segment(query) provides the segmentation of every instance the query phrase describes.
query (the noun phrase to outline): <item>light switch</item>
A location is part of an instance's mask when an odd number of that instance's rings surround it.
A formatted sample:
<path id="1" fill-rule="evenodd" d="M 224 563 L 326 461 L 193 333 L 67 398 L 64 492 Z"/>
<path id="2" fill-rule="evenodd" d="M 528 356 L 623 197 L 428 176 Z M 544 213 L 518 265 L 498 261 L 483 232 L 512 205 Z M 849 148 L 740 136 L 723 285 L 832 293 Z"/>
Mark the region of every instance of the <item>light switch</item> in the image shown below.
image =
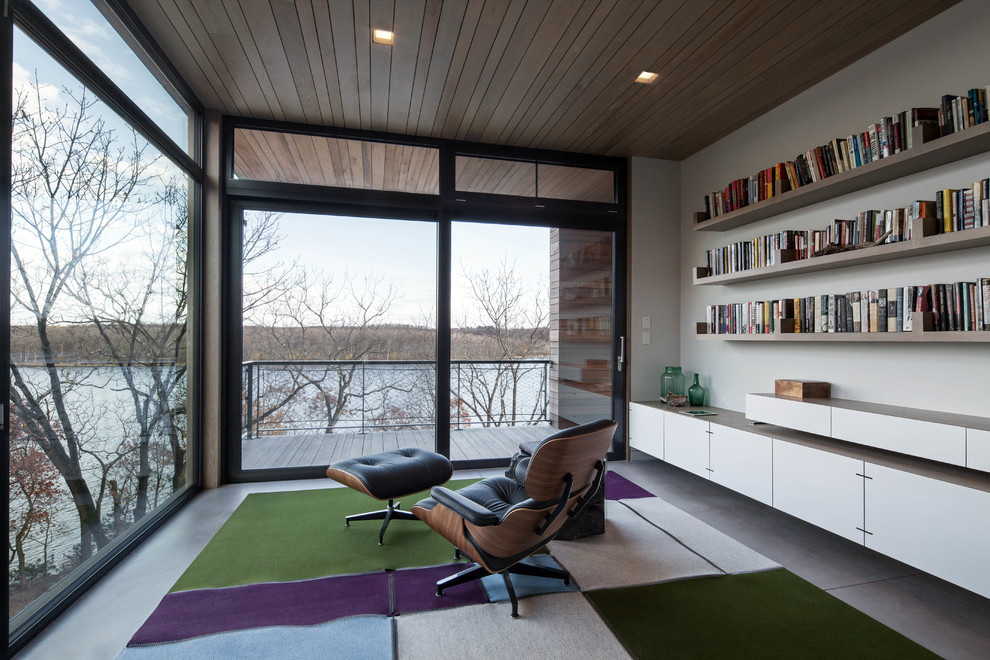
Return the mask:
<path id="1" fill-rule="evenodd" d="M 645 345 L 649 345 L 651 342 L 651 333 L 647 331 L 642 332 L 642 343 Z"/>
<path id="2" fill-rule="evenodd" d="M 642 326 L 643 330 L 647 330 L 651 329 L 651 316 L 642 316 Z M 644 342 L 647 343 L 649 342 Z"/>

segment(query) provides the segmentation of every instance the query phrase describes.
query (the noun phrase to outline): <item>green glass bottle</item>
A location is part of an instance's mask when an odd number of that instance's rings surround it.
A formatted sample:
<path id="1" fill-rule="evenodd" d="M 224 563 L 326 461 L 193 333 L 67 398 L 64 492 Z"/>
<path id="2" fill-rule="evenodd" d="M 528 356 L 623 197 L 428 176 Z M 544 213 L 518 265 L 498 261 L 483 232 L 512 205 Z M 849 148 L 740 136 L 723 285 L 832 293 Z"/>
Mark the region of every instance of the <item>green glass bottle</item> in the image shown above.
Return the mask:
<path id="1" fill-rule="evenodd" d="M 704 387 L 699 384 L 699 376 L 696 372 L 694 376 L 694 383 L 688 390 L 688 399 L 691 406 L 699 406 L 704 405 L 706 391 Z"/>
<path id="2" fill-rule="evenodd" d="M 673 366 L 667 366 L 664 372 L 661 376 L 661 397 L 665 397 L 671 393 L 684 396 L 685 382 L 683 373 L 681 371 L 681 367 Z"/>

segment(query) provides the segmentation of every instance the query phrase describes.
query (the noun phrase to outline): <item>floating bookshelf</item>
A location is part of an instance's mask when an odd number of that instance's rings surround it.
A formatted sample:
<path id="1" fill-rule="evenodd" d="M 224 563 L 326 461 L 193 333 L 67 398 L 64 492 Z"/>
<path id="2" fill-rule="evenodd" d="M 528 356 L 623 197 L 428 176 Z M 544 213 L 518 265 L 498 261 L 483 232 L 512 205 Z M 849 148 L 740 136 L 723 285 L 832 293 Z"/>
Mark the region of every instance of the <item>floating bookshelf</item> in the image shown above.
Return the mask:
<path id="1" fill-rule="evenodd" d="M 877 185 L 949 163 L 990 151 L 990 121 L 926 142 L 913 140 L 914 146 L 910 149 L 800 187 L 710 219 L 703 212 L 695 214 L 693 229 L 697 231 L 726 231 L 764 219 Z"/>
<path id="2" fill-rule="evenodd" d="M 911 331 L 913 332 L 843 333 L 778 333 L 756 334 L 697 334 L 696 338 L 702 340 L 744 341 L 809 342 L 910 343 L 990 343 L 990 331 L 972 331 L 968 332 L 954 331 Z"/>
<path id="3" fill-rule="evenodd" d="M 783 263 L 713 276 L 707 276 L 705 267 L 694 268 L 694 285 L 731 284 L 846 267 L 980 247 L 990 246 L 990 225 L 966 230 L 928 236 L 916 236 L 910 240 Z"/>
<path id="4" fill-rule="evenodd" d="M 870 332 L 800 333 L 782 331 L 779 327 L 774 333 L 760 333 L 748 334 L 740 333 L 708 334 L 707 323 L 697 323 L 696 328 L 696 340 L 802 342 L 837 342 L 928 343 L 990 343 L 990 331 L 939 331 L 927 330 L 917 327 L 911 331 L 899 332 Z M 782 323 L 785 328 L 791 324 Z"/>

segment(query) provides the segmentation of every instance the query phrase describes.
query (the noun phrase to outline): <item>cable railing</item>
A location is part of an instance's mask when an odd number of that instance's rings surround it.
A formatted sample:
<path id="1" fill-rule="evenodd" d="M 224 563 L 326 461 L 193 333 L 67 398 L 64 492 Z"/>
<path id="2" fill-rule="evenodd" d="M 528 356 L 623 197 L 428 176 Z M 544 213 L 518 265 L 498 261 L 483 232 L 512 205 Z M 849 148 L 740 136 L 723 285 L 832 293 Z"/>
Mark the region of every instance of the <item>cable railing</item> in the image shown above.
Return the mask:
<path id="1" fill-rule="evenodd" d="M 242 364 L 242 438 L 301 433 L 366 432 L 396 430 L 432 430 L 436 427 L 437 383 L 435 362 L 422 360 L 256 360 Z M 450 429 L 549 423 L 549 395 L 550 359 L 451 360 Z"/>

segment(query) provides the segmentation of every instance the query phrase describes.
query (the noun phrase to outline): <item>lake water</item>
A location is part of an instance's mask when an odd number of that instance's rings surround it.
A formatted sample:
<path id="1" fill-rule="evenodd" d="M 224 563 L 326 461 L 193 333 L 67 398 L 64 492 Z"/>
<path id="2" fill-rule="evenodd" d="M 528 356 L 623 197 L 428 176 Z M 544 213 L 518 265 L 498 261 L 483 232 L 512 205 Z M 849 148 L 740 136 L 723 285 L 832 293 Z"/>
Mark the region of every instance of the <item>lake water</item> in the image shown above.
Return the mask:
<path id="1" fill-rule="evenodd" d="M 98 498 L 104 466 L 115 461 L 110 475 L 133 492 L 137 463 L 134 451 L 122 458 L 118 455 L 136 442 L 139 435 L 131 389 L 117 368 L 70 366 L 61 369 L 66 405 L 84 451 L 79 460 L 94 498 Z M 350 377 L 348 406 L 336 428 L 350 430 L 391 425 L 395 428 L 432 424 L 436 387 L 435 370 L 431 363 L 388 362 L 384 363 L 367 362 L 344 374 Z M 516 418 L 524 422 L 542 418 L 546 413 L 547 362 L 514 362 L 518 375 L 514 388 L 503 364 L 470 362 L 452 364 L 451 397 L 461 405 L 452 406 L 452 423 L 476 423 L 489 413 L 511 420 L 514 405 Z M 334 392 L 339 383 L 337 371 L 327 373 L 326 365 L 309 365 L 303 370 L 260 362 L 244 370 L 245 392 L 249 382 L 257 409 L 262 410 L 285 398 L 286 388 L 308 378 L 310 382 L 279 410 L 278 422 L 253 420 L 252 434 L 324 428 L 326 423 L 321 406 L 323 390 Z M 53 534 L 47 554 L 60 566 L 79 542 L 79 520 L 73 500 L 60 479 L 64 493 L 55 509 Z M 171 495 L 171 460 L 152 452 L 153 482 L 149 488 L 149 511 Z M 37 393 L 48 390 L 48 374 L 42 367 L 21 367 L 21 373 Z M 134 368 L 133 373 L 137 392 L 150 392 L 153 384 L 151 368 Z M 42 545 L 34 543 L 25 548 L 29 563 L 43 559 Z M 112 515 L 113 503 L 107 489 L 102 504 L 104 522 Z M 160 430 L 153 442 L 167 442 Z M 161 484 L 153 483 L 156 475 L 161 475 Z"/>
<path id="2" fill-rule="evenodd" d="M 136 451 L 132 451 L 140 434 L 132 391 L 119 369 L 112 367 L 66 366 L 59 369 L 64 394 L 65 408 L 79 440 L 79 463 L 94 499 L 99 499 L 104 471 L 124 489 L 133 493 L 138 464 Z M 48 550 L 49 559 L 60 565 L 72 554 L 73 547 L 79 543 L 79 519 L 74 501 L 60 477 L 59 483 L 63 492 L 55 508 L 53 531 Z M 149 511 L 166 501 L 171 494 L 172 459 L 161 452 L 151 451 L 152 481 L 149 485 Z M 20 367 L 20 372 L 47 409 L 52 410 L 50 417 L 55 421 L 54 404 L 50 397 L 41 396 L 50 388 L 47 370 L 42 367 Z M 135 392 L 155 391 L 151 368 L 132 368 Z M 43 544 L 33 543 L 24 548 L 28 562 L 40 562 L 43 557 Z M 112 516 L 113 504 L 107 484 L 103 490 L 102 512 L 104 521 Z M 150 441 L 155 444 L 167 446 L 168 441 L 160 426 Z M 162 372 L 164 381 L 174 380 L 176 373 L 167 368 Z M 185 387 L 176 390 L 176 396 L 184 393 Z M 173 400 L 173 408 L 183 403 Z M 185 424 L 184 417 L 180 417 L 180 424 Z"/>

